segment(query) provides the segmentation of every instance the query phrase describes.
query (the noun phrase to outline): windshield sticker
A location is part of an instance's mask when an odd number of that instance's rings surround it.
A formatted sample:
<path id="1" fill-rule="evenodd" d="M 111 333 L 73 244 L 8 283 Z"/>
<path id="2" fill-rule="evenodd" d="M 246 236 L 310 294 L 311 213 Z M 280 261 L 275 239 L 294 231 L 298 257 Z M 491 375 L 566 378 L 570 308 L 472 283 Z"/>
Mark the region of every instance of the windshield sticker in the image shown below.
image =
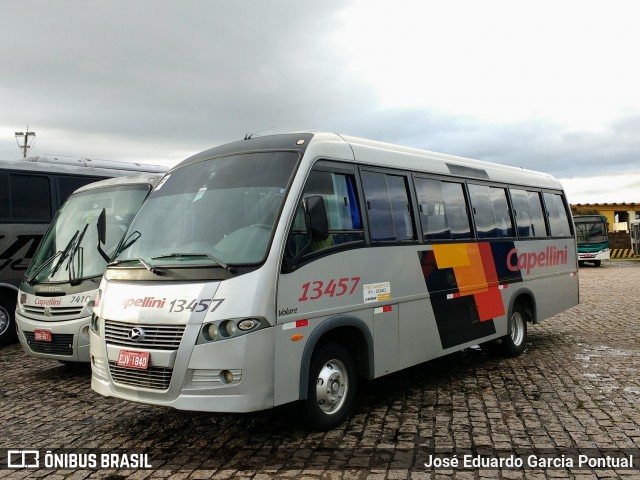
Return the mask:
<path id="1" fill-rule="evenodd" d="M 158 184 L 155 188 L 154 190 L 156 191 L 161 189 L 162 187 L 170 177 L 171 175 L 172 174 L 167 174 Z"/>
<path id="2" fill-rule="evenodd" d="M 364 303 L 368 303 L 380 301 L 391 300 L 391 291 L 390 282 L 379 282 L 381 283 L 367 284 L 363 285 L 363 293 Z"/>
<path id="3" fill-rule="evenodd" d="M 194 203 L 203 197 L 204 193 L 207 191 L 207 187 L 205 186 L 204 186 L 200 188 L 192 201 L 192 203 Z"/>

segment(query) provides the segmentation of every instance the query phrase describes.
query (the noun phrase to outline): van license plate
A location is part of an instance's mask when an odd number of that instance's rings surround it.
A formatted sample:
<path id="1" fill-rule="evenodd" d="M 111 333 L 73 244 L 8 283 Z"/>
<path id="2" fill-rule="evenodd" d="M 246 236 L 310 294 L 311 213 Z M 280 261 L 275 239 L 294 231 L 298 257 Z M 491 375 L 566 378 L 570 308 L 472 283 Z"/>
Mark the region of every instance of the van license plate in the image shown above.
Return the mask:
<path id="1" fill-rule="evenodd" d="M 35 341 L 44 342 L 52 342 L 52 335 L 51 331 L 43 330 L 34 330 L 34 339 Z"/>
<path id="2" fill-rule="evenodd" d="M 149 352 L 140 352 L 136 351 L 120 350 L 117 363 L 117 366 L 140 369 L 148 369 L 150 356 Z"/>

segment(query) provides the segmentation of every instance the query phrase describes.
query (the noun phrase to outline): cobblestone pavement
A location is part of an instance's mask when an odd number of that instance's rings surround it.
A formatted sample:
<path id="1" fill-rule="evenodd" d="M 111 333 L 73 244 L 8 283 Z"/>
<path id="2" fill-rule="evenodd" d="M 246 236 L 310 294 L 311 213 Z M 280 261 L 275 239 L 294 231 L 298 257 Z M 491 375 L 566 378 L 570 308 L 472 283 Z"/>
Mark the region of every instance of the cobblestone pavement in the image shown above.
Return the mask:
<path id="1" fill-rule="evenodd" d="M 640 414 L 640 280 L 640 261 L 611 261 L 599 268 L 581 268 L 581 304 L 530 329 L 528 350 L 516 359 L 501 358 L 473 348 L 364 384 L 360 390 L 354 415 L 343 427 L 327 433 L 308 432 L 297 425 L 290 406 L 253 414 L 236 415 L 183 412 L 104 398 L 91 391 L 89 369 L 65 367 L 55 361 L 31 359 L 16 345 L 0 350 L 0 466 L 6 467 L 7 449 L 69 449 L 60 452 L 106 452 L 123 450 L 150 452 L 153 469 L 126 470 L 74 469 L 0 469 L 0 478 L 103 478 L 240 478 L 379 479 L 474 478 L 639 478 Z M 431 453 L 437 452 L 441 460 L 462 459 L 465 451 L 477 460 L 496 449 L 505 457 L 516 452 L 566 463 L 559 468 L 530 467 L 525 459 L 525 468 L 426 468 Z M 615 450 L 628 449 L 633 456 L 634 469 L 568 466 L 562 451 L 579 448 L 591 461 L 602 461 Z"/>

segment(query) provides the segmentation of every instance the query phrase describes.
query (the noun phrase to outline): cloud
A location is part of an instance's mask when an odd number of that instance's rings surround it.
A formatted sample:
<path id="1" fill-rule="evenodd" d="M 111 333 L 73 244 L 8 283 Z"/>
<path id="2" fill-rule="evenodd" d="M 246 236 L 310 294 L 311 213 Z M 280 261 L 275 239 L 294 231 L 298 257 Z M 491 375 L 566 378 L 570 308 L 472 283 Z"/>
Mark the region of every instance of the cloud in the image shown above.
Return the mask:
<path id="1" fill-rule="evenodd" d="M 508 3 L 427 5 L 403 0 L 398 3 L 329 0 L 317 5 L 293 0 L 238 2 L 115 1 L 97 4 L 63 1 L 40 4 L 25 16 L 23 4 L 6 4 L 0 22 L 2 34 L 13 41 L 0 43 L 0 56 L 6 66 L 0 88 L 0 158 L 17 158 L 20 153 L 12 133 L 30 126 L 37 134 L 33 155 L 48 153 L 172 164 L 201 150 L 274 126 L 264 134 L 304 130 L 325 130 L 544 171 L 562 178 L 610 175 L 635 169 L 640 145 L 640 104 L 633 95 L 640 79 L 626 56 L 639 35 L 624 2 L 617 5 L 615 29 L 600 8 L 584 8 L 581 22 L 568 22 L 575 10 L 545 2 L 525 14 Z M 494 16 L 502 7 L 513 23 Z M 458 11 L 468 6 L 473 16 L 461 18 Z M 599 26 L 600 35 L 592 36 L 594 24 Z"/>

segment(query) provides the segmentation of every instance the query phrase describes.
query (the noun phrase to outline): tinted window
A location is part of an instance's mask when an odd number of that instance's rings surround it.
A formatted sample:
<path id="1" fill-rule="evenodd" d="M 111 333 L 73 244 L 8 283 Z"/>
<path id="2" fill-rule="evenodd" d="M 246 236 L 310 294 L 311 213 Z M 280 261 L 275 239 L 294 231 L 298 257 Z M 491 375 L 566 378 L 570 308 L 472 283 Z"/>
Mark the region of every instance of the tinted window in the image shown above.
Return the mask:
<path id="1" fill-rule="evenodd" d="M 490 187 L 490 195 L 496 221 L 496 236 L 501 237 L 514 237 L 514 230 L 509 208 L 505 188 Z"/>
<path id="2" fill-rule="evenodd" d="M 488 238 L 513 237 L 513 227 L 507 202 L 505 189 L 501 188 L 470 184 L 469 189 L 477 231 L 478 238 Z"/>
<path id="3" fill-rule="evenodd" d="M 60 177 L 58 181 L 59 200 L 60 204 L 64 203 L 64 202 L 74 191 L 83 186 L 90 183 L 100 180 L 99 178 L 87 177 Z"/>
<path id="4" fill-rule="evenodd" d="M 420 218 L 423 230 L 423 236 L 425 240 L 469 238 L 470 234 L 469 221 L 463 191 L 461 184 L 421 178 L 416 178 L 415 183 L 419 206 Z"/>
<path id="5" fill-rule="evenodd" d="M 442 189 L 445 206 L 446 211 L 451 231 L 451 237 L 454 239 L 467 239 L 471 238 L 471 229 L 467 206 L 464 193 L 463 185 L 458 183 L 442 182 Z"/>
<path id="6" fill-rule="evenodd" d="M 34 220 L 47 220 L 51 219 L 50 190 L 48 177 L 31 175 L 19 175 L 11 174 L 10 179 L 11 205 L 12 210 L 11 215 L 13 219 Z"/>
<path id="7" fill-rule="evenodd" d="M 410 240 L 414 238 L 414 234 L 405 177 L 365 171 L 362 175 L 365 196 L 368 212 L 369 224 L 372 240 L 377 241 Z"/>
<path id="8" fill-rule="evenodd" d="M 564 236 L 570 236 L 571 232 L 568 215 L 561 195 L 557 194 L 544 193 L 544 199 L 547 210 L 551 236 L 555 237 Z"/>
<path id="9" fill-rule="evenodd" d="M 339 245 L 364 241 L 364 234 L 361 216 L 357 198 L 354 176 L 322 171 L 312 171 L 308 179 L 303 192 L 303 199 L 310 196 L 320 196 L 324 199 L 329 225 L 329 236 L 326 240 L 313 242 L 307 247 L 310 241 L 310 236 L 307 230 L 302 201 L 299 207 L 287 241 L 287 256 L 293 258 L 306 247 L 306 254 Z"/>
<path id="10" fill-rule="evenodd" d="M 0 174 L 0 218 L 6 218 L 10 217 L 10 208 L 9 185 L 9 176 L 6 174 Z"/>
<path id="11" fill-rule="evenodd" d="M 542 237 L 547 235 L 545 223 L 539 193 L 530 191 L 515 189 L 511 189 L 511 197 L 515 214 L 518 236 L 523 237 Z"/>

